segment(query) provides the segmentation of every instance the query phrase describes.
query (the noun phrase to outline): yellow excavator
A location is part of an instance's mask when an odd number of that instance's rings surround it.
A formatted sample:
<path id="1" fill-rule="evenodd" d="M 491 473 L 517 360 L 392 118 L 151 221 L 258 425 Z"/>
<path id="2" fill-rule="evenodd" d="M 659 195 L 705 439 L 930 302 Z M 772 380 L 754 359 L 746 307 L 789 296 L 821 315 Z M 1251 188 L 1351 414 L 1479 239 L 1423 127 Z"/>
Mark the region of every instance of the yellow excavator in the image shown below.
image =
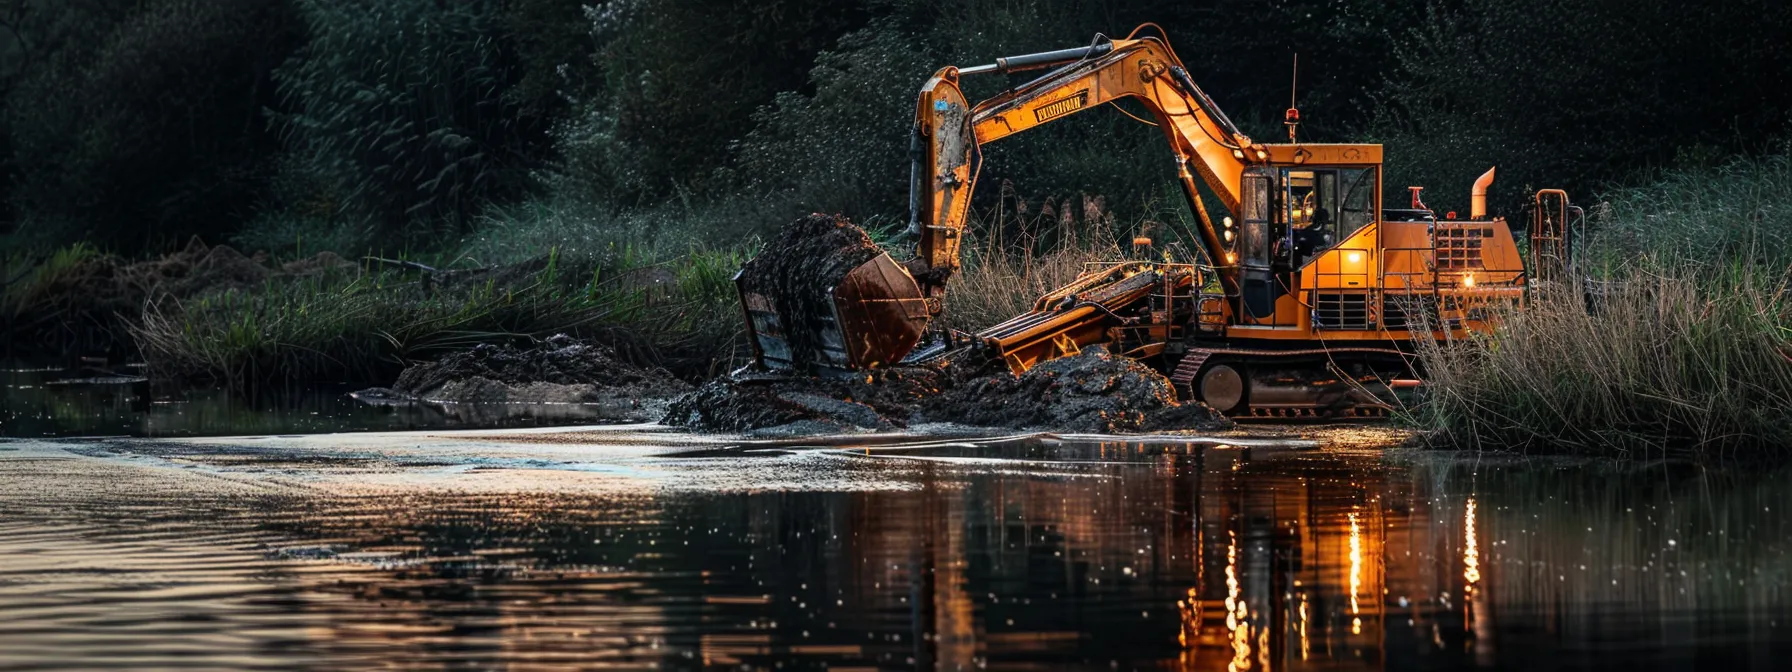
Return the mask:
<path id="1" fill-rule="evenodd" d="M 981 161 L 981 145 L 1126 98 L 1142 104 L 1164 136 L 1197 228 L 1203 258 L 1181 263 L 1132 260 L 1103 265 L 1039 299 L 1033 310 L 970 336 L 970 346 L 1020 372 L 1096 344 L 1160 367 L 1182 394 L 1232 416 L 1377 416 L 1408 400 L 1421 381 L 1412 357 L 1419 341 L 1457 339 L 1490 327 L 1500 311 L 1524 304 L 1527 288 L 1571 271 L 1572 228 L 1578 212 L 1559 189 L 1538 192 L 1531 209 L 1531 264 L 1528 268 L 1506 219 L 1486 216 L 1485 193 L 1495 174 L 1491 168 L 1474 184 L 1468 218 L 1438 217 L 1412 187 L 1410 208 L 1383 208 L 1381 145 L 1295 143 L 1298 111 L 1287 110 L 1290 143 L 1262 144 L 1244 135 L 1193 80 L 1158 27 L 1146 23 L 1121 40 L 1097 36 L 1090 46 L 997 59 L 992 65 L 942 68 L 924 83 L 915 112 L 910 233 L 917 238 L 915 258 L 900 265 L 884 253 L 813 284 L 827 310 L 798 311 L 781 305 L 765 277 L 737 276 L 756 362 L 769 369 L 849 372 L 926 360 L 966 339 L 937 339 L 925 346 L 929 323 L 942 312 L 948 280 L 959 267 L 959 250 Z M 1044 75 L 971 106 L 958 85 L 962 76 L 1047 69 Z M 1226 209 L 1216 221 L 1202 198 L 1203 185 Z M 793 335 L 824 346 L 792 350 Z"/>

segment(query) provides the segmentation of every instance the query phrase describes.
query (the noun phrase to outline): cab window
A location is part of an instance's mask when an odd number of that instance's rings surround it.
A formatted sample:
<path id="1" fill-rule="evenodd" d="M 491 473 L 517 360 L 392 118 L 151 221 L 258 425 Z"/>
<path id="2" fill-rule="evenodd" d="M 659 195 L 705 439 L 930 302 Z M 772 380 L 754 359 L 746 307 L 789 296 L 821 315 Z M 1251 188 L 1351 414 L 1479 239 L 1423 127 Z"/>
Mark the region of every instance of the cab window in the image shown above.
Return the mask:
<path id="1" fill-rule="evenodd" d="M 1270 261 L 1272 241 L 1270 231 L 1272 221 L 1271 190 L 1271 175 L 1254 171 L 1243 176 L 1242 187 L 1240 257 L 1245 265 L 1261 268 L 1267 267 Z"/>
<path id="2" fill-rule="evenodd" d="M 1376 170 L 1372 168 L 1339 169 L 1340 182 L 1343 190 L 1340 200 L 1340 215 L 1339 219 L 1341 238 L 1352 234 L 1375 220 L 1375 195 L 1379 193 L 1379 187 Z"/>
<path id="3" fill-rule="evenodd" d="M 1303 265 L 1315 255 L 1343 240 L 1373 220 L 1373 198 L 1377 187 L 1373 168 L 1320 168 L 1285 168 L 1281 170 L 1281 202 L 1277 213 L 1279 221 L 1287 223 L 1287 239 L 1282 241 L 1293 257 L 1287 260 L 1296 266 Z"/>

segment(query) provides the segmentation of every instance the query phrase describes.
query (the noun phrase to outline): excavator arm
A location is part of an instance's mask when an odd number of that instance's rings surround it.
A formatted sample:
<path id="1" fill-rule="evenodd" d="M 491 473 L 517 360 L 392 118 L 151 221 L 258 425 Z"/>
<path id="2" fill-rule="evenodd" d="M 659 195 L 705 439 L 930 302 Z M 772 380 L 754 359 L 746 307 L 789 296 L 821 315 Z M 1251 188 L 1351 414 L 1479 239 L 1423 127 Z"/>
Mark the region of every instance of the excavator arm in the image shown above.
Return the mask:
<path id="1" fill-rule="evenodd" d="M 1233 211 L 1240 201 L 1241 177 L 1248 166 L 1265 161 L 1269 154 L 1242 134 L 1195 84 L 1162 37 L 1140 36 L 1150 23 L 1121 41 L 1099 37 L 1091 46 L 997 59 L 993 65 L 943 68 L 926 81 L 917 100 L 912 148 L 910 232 L 917 238 L 916 257 L 900 267 L 886 253 L 860 257 L 869 239 L 809 258 L 791 259 L 793 248 L 767 251 L 767 263 L 749 263 L 736 278 L 756 361 L 768 368 L 838 372 L 889 366 L 909 357 L 942 307 L 947 282 L 960 266 L 959 250 L 979 169 L 981 145 L 1124 98 L 1135 98 L 1147 108 L 1165 134 L 1190 206 L 1200 220 L 1202 244 L 1228 295 L 1239 296 L 1237 272 L 1200 197 L 1196 175 Z M 1089 276 L 1096 284 L 981 335 L 1017 370 L 1079 344 L 1101 339 L 1106 330 L 1132 320 L 1119 314 L 1149 296 L 1188 287 L 1194 280 L 1188 272 L 1165 273 L 1122 265 Z M 972 106 L 959 86 L 961 76 L 1049 69 L 1042 77 Z M 840 241 L 850 240 L 825 227 L 812 234 Z M 817 277 L 791 278 L 792 269 L 812 269 Z"/>
<path id="2" fill-rule="evenodd" d="M 911 270 L 930 296 L 940 296 L 945 281 L 959 266 L 958 250 L 978 172 L 982 145 L 1125 98 L 1137 99 L 1149 112 L 1167 140 L 1191 209 L 1200 221 L 1201 241 L 1229 292 L 1235 294 L 1236 272 L 1227 261 L 1219 231 L 1207 214 L 1195 182 L 1196 176 L 1234 212 L 1239 206 L 1242 174 L 1249 165 L 1266 162 L 1269 152 L 1243 135 L 1195 83 L 1163 39 L 1154 36 L 1138 37 L 1138 29 L 1125 40 L 1102 40 L 1089 47 L 1000 59 L 995 65 L 967 68 L 944 67 L 924 84 L 917 109 L 913 149 L 915 154 L 911 180 L 911 230 L 918 235 L 917 259 Z M 970 108 L 957 83 L 964 74 L 1057 66 L 1057 70 Z"/>

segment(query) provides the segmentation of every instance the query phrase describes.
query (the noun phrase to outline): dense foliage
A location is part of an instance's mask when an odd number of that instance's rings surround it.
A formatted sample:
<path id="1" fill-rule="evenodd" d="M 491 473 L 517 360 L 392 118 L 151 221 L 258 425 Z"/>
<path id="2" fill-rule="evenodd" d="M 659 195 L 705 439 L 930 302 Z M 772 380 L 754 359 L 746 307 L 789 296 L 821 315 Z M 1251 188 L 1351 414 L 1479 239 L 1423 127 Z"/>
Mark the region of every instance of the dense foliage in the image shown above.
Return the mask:
<path id="1" fill-rule="evenodd" d="M 169 249 L 193 234 L 282 251 L 289 245 L 435 249 L 526 201 L 551 201 L 555 210 L 620 224 L 679 211 L 693 239 L 738 239 L 805 210 L 839 211 L 863 221 L 901 220 L 907 208 L 907 134 L 914 89 L 936 67 L 1086 43 L 1098 32 L 1119 36 L 1145 20 L 1160 23 L 1197 79 L 1255 138 L 1280 139 L 1294 55 L 1300 53 L 1299 97 L 1309 141 L 1374 140 L 1389 143 L 1389 191 L 1427 183 L 1441 208 L 1458 208 L 1464 185 L 1490 163 L 1502 166 L 1495 206 L 1510 211 L 1528 186 L 1559 185 L 1583 193 L 1642 169 L 1689 162 L 1717 165 L 1785 137 L 1792 100 L 1792 58 L 1780 43 L 1792 30 L 1792 6 L 1770 0 L 1691 4 L 1652 0 L 1398 0 L 1376 3 L 1300 0 L 1259 3 L 726 0 L 0 0 L 0 193 L 0 232 L 14 249 L 88 241 L 127 255 Z M 1163 206 L 1170 169 L 1159 135 L 1122 115 L 1099 110 L 990 147 L 987 156 L 985 206 L 1004 194 L 1054 200 L 1096 194 L 1127 216 Z M 968 80 L 972 96 L 989 95 L 1025 75 Z"/>

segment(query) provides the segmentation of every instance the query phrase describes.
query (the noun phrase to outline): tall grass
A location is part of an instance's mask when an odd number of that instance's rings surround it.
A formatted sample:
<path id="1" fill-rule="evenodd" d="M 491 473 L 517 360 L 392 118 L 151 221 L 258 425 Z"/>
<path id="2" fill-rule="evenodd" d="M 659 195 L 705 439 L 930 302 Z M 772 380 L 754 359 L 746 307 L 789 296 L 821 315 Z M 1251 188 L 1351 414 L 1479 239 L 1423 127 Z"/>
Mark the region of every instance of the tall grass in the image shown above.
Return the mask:
<path id="1" fill-rule="evenodd" d="M 80 272 L 82 265 L 101 255 L 94 247 L 85 243 L 77 243 L 66 247 L 58 248 L 42 259 L 35 259 L 24 253 L 8 254 L 0 265 L 0 281 L 5 283 L 0 289 L 0 315 L 4 315 L 10 323 L 23 317 L 46 302 L 54 300 L 53 293 Z"/>
<path id="2" fill-rule="evenodd" d="M 667 261 L 653 261 L 644 254 L 620 251 L 607 257 L 585 254 L 568 259 L 551 247 L 548 255 L 520 264 L 432 275 L 371 267 L 360 274 L 269 283 L 258 291 L 230 291 L 183 301 L 167 299 L 149 304 L 133 334 L 146 359 L 157 374 L 246 386 L 296 380 L 338 380 L 373 383 L 389 379 L 408 362 L 488 341 L 539 338 L 559 332 L 591 337 L 613 344 L 627 358 L 690 376 L 709 375 L 732 364 L 736 309 L 729 277 L 745 257 L 739 249 L 697 249 Z"/>
<path id="3" fill-rule="evenodd" d="M 1713 454 L 1731 450 L 1784 449 L 1792 440 L 1792 314 L 1786 313 L 1786 283 L 1765 284 L 1753 277 L 1715 281 L 1680 276 L 1637 276 L 1613 286 L 1590 312 L 1580 296 L 1554 293 L 1540 297 L 1526 309 L 1506 317 L 1498 331 L 1461 343 L 1434 344 L 1422 349 L 1431 391 L 1420 417 L 1452 443 L 1481 448 L 1644 456 L 1688 453 Z"/>
<path id="4" fill-rule="evenodd" d="M 1081 195 L 1075 199 L 1044 199 L 1043 205 L 1014 197 L 1008 184 L 1002 184 L 1003 196 L 998 207 L 981 213 L 970 224 L 961 251 L 962 270 L 951 279 L 941 323 L 944 327 L 972 333 L 1031 310 L 1038 297 L 1069 283 L 1095 263 L 1120 261 L 1141 254 L 1130 249 L 1131 233 L 1143 231 L 1151 234 L 1160 245 L 1178 240 L 1174 230 L 1148 217 L 1122 225 L 1101 196 Z M 1161 215 L 1156 202 L 1147 202 L 1143 212 Z"/>
<path id="5" fill-rule="evenodd" d="M 1587 277 L 1538 293 L 1524 310 L 1505 316 L 1496 331 L 1461 342 L 1426 344 L 1421 353 L 1430 383 L 1428 399 L 1415 416 L 1443 443 L 1488 448 L 1635 456 L 1783 452 L 1792 441 L 1792 268 L 1782 242 L 1792 230 L 1792 173 L 1784 157 L 1734 164 L 1725 168 L 1665 174 L 1650 184 L 1614 192 L 1592 223 L 1583 257 Z"/>

